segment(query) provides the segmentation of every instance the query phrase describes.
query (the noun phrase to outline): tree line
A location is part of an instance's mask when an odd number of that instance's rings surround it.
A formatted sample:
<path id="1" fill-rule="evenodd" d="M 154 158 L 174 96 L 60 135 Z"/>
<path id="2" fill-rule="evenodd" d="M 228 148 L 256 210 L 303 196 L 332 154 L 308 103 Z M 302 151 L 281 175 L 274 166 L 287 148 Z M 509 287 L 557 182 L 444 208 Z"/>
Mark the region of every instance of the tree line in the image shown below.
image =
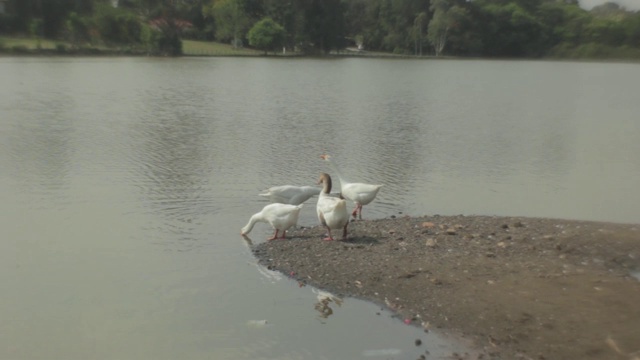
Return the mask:
<path id="1" fill-rule="evenodd" d="M 79 47 L 100 44 L 132 48 L 150 53 L 181 55 L 181 39 L 216 41 L 270 51 L 289 49 L 304 54 L 325 54 L 349 49 L 355 51 L 376 51 L 418 56 L 435 55 L 494 57 L 640 57 L 640 12 L 629 11 L 611 2 L 596 7 L 589 11 L 580 8 L 577 0 L 8 0 L 5 4 L 5 13 L 0 15 L 0 34 L 25 34 L 33 37 L 62 40 Z"/>

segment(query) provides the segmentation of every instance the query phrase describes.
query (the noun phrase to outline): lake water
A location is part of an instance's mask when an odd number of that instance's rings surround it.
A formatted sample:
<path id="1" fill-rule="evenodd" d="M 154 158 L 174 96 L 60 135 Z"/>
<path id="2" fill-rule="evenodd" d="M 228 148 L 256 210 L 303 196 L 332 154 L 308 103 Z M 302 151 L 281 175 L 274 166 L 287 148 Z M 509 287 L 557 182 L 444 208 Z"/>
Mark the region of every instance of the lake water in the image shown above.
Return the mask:
<path id="1" fill-rule="evenodd" d="M 257 193 L 273 185 L 313 185 L 321 171 L 331 171 L 318 155 L 329 152 L 351 179 L 385 184 L 376 201 L 363 209 L 364 219 L 398 215 L 466 214 L 528 216 L 640 223 L 640 114 L 640 65 L 565 62 L 342 59 L 185 58 L 181 59 L 127 58 L 0 58 L 0 315 L 0 359 L 415 359 L 428 349 L 434 359 L 463 348 L 433 331 L 428 334 L 406 325 L 375 305 L 351 298 L 332 304 L 334 314 L 324 319 L 315 308 L 318 292 L 259 266 L 239 232 L 250 216 L 267 204 Z M 299 225 L 316 225 L 314 198 L 303 208 Z M 264 241 L 273 230 L 259 223 L 250 235 L 254 243 Z"/>

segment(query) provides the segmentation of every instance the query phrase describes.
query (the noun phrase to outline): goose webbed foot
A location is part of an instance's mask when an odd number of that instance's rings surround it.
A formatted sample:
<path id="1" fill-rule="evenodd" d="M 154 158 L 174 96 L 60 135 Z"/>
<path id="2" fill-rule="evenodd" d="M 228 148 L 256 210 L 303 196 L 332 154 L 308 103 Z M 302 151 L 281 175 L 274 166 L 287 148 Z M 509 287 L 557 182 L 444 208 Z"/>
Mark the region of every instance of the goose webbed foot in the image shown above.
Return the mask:
<path id="1" fill-rule="evenodd" d="M 277 228 L 273 236 L 267 239 L 269 241 L 273 240 L 278 238 L 278 236 L 277 236 L 279 231 Z"/>
<path id="2" fill-rule="evenodd" d="M 332 241 L 335 239 L 332 236 L 330 229 L 330 228 L 327 227 L 328 233 L 327 231 L 327 236 L 322 239 L 325 241 Z"/>

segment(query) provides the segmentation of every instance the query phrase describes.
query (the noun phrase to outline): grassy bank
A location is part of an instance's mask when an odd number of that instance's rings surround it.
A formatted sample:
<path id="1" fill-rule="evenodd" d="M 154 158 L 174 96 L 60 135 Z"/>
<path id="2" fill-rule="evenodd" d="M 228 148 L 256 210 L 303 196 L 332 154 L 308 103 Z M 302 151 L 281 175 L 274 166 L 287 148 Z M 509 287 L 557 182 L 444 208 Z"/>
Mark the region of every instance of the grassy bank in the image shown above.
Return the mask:
<path id="1" fill-rule="evenodd" d="M 58 42 L 46 39 L 39 40 L 31 38 L 11 37 L 0 36 L 0 49 L 10 50 L 14 49 L 35 50 L 39 48 L 42 49 L 47 49 L 51 50 L 55 49 Z"/>
<path id="2" fill-rule="evenodd" d="M 184 55 L 195 56 L 260 56 L 264 52 L 246 48 L 235 48 L 230 45 L 216 42 L 212 42 L 189 40 L 183 40 L 182 43 Z"/>
<path id="3" fill-rule="evenodd" d="M 128 46 L 111 47 L 102 45 L 89 45 L 75 46 L 69 42 L 46 39 L 39 39 L 24 37 L 14 37 L 0 36 L 0 51 L 5 53 L 16 54 L 43 52 L 46 53 L 83 53 L 130 54 L 144 54 L 143 50 Z M 260 56 L 264 52 L 246 48 L 234 48 L 230 45 L 221 43 L 190 40 L 183 40 L 183 54 L 187 56 Z"/>

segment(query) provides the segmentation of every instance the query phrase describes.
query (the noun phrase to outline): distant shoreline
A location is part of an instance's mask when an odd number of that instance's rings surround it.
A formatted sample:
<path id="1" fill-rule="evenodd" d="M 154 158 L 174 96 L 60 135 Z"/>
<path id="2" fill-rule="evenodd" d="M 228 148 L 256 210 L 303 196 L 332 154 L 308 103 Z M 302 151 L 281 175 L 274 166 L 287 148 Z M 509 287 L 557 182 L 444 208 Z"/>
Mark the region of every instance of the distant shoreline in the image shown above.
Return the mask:
<path id="1" fill-rule="evenodd" d="M 17 50 L 9 48 L 0 49 L 0 57 L 116 57 L 140 57 L 163 58 L 198 58 L 215 57 L 227 58 L 231 57 L 248 58 L 289 59 L 297 58 L 302 59 L 325 58 L 323 59 L 356 58 L 414 60 L 447 60 L 470 61 L 532 61 L 602 63 L 617 63 L 640 64 L 640 59 L 632 58 L 578 58 L 544 57 L 540 58 L 484 57 L 430 56 L 421 56 L 378 53 L 346 53 L 318 55 L 289 54 L 285 55 L 277 54 L 267 54 L 230 53 L 210 54 L 186 53 L 178 56 L 156 55 L 140 52 L 121 50 L 108 50 L 96 48 L 68 49 L 62 51 L 50 48 L 38 49 L 23 49 Z"/>

